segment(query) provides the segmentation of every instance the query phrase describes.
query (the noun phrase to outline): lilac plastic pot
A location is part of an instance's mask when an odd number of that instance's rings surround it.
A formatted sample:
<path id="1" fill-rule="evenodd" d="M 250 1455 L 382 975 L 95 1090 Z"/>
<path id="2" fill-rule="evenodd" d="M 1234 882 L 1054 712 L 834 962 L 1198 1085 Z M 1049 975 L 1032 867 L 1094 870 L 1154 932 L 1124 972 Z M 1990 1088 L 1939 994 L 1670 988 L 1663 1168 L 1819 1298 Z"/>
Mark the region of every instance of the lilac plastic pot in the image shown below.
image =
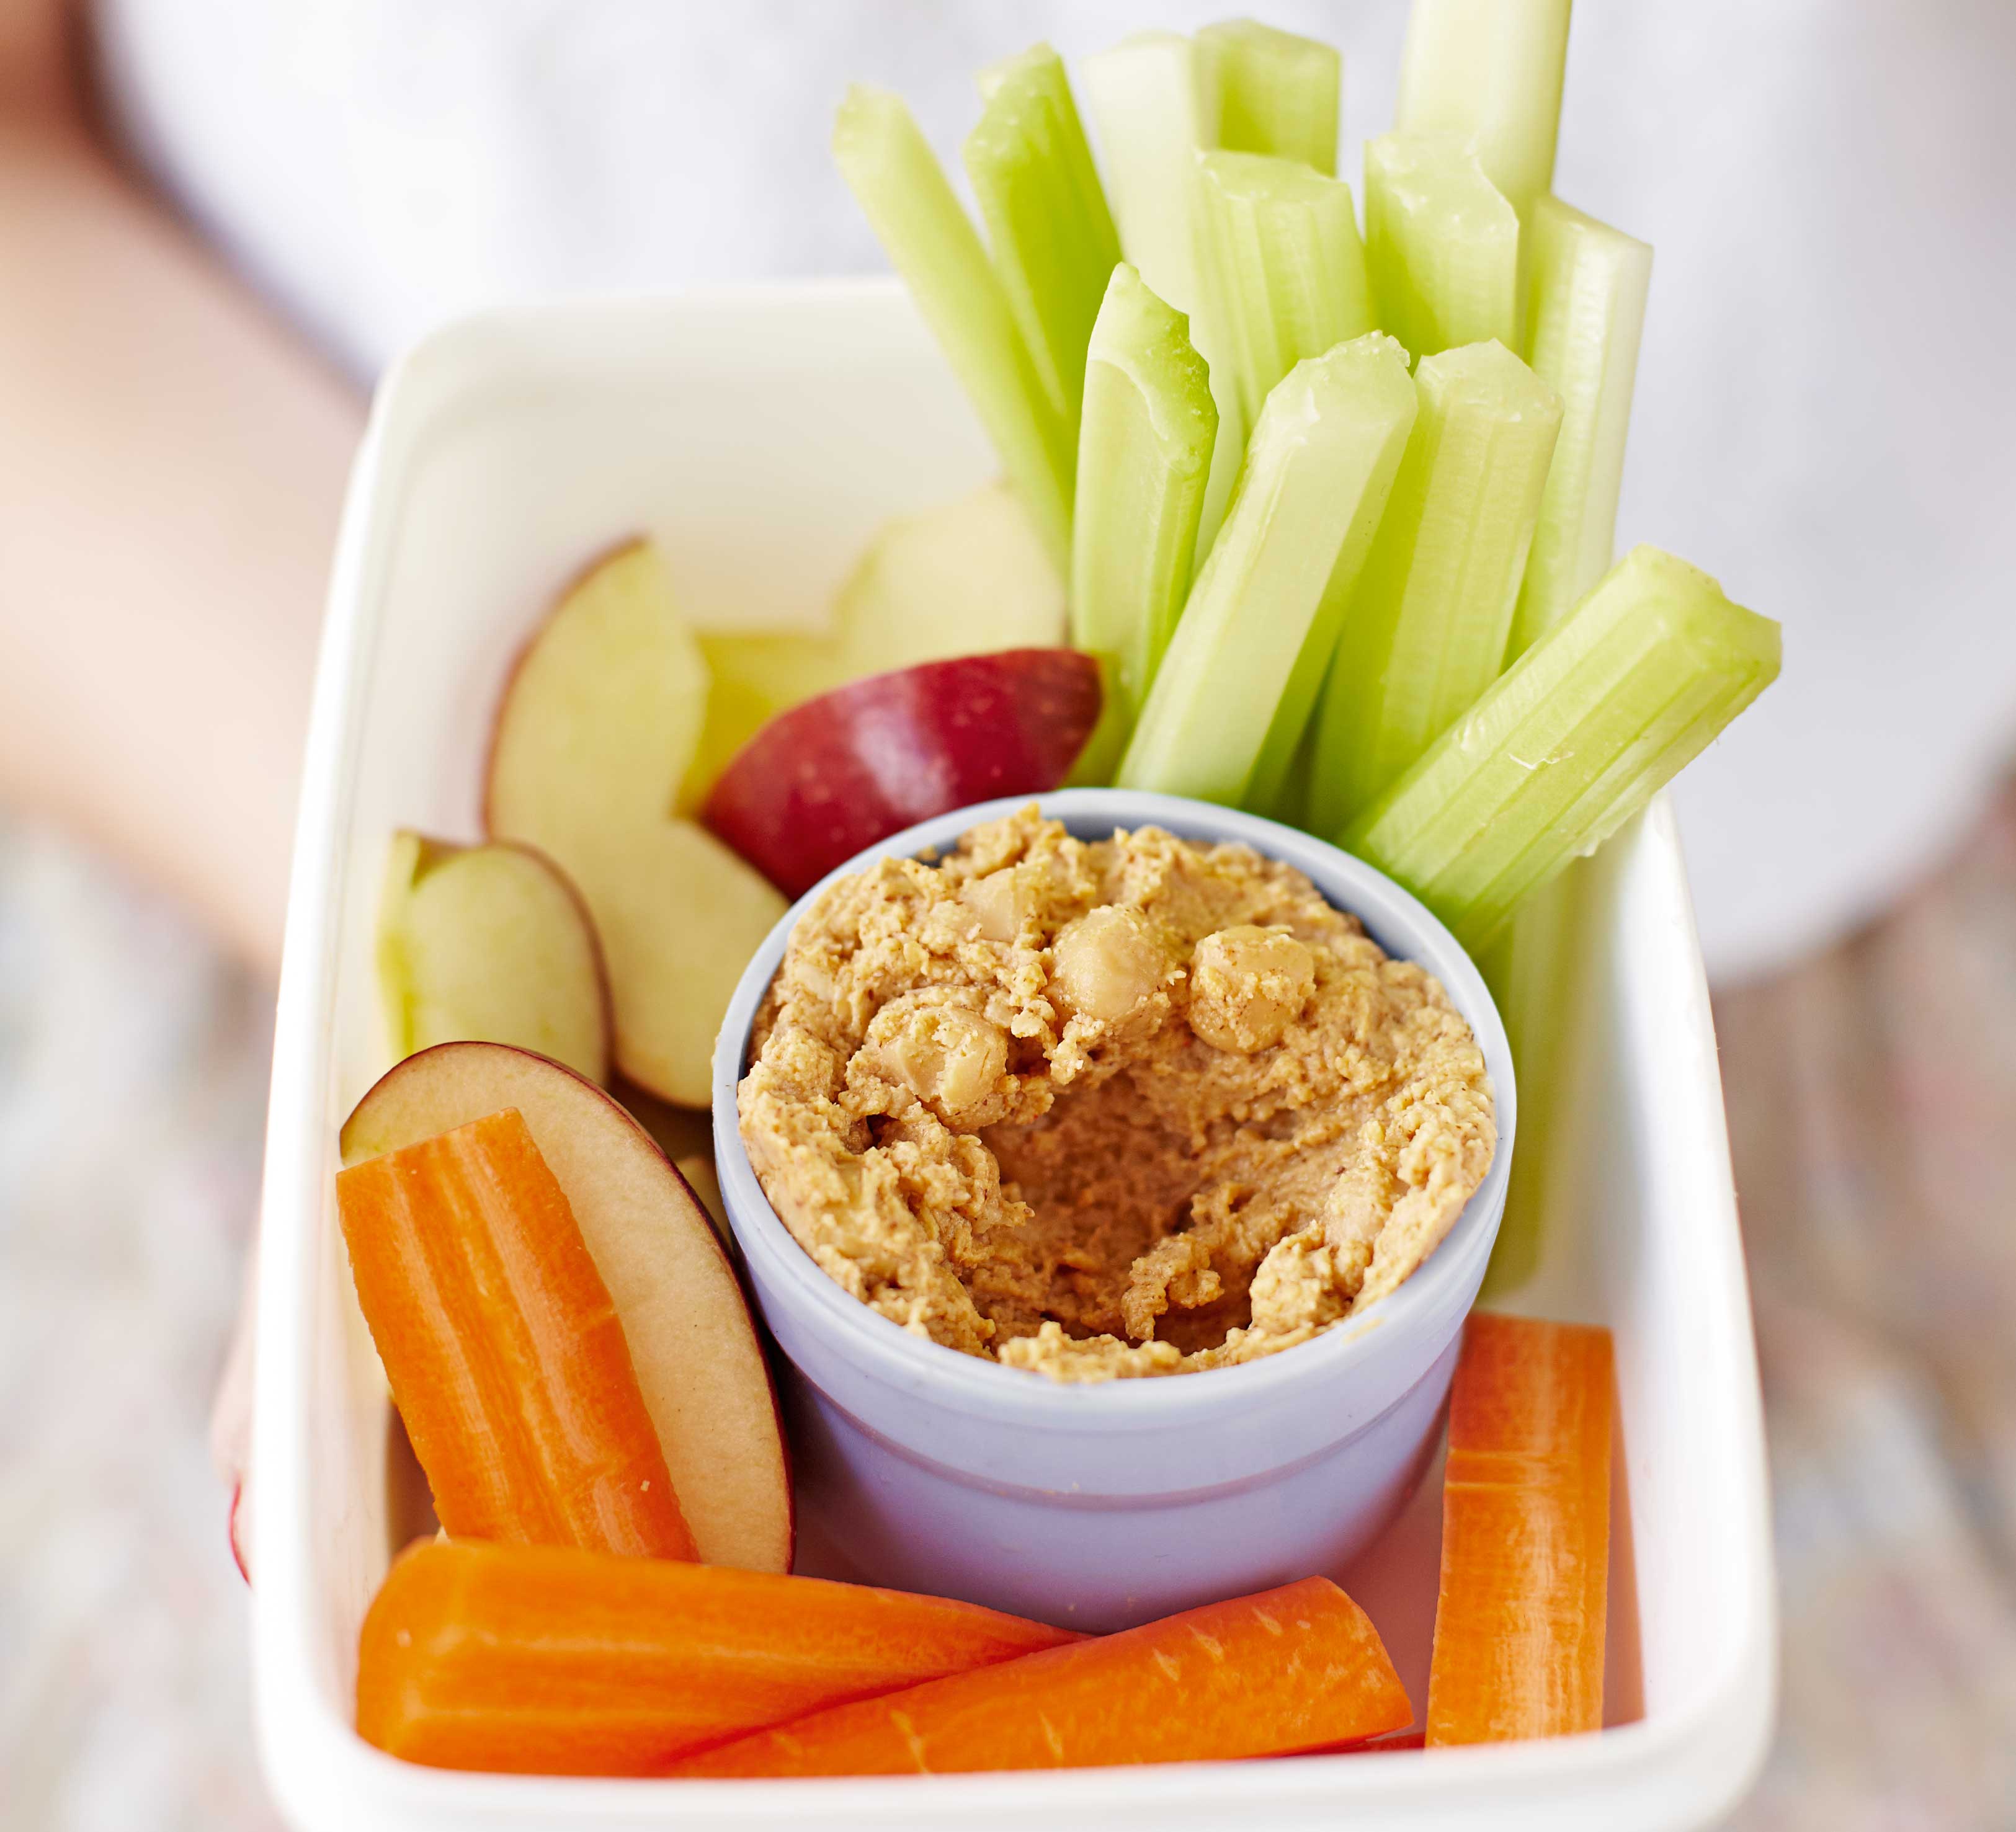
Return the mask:
<path id="1" fill-rule="evenodd" d="M 724 1020 L 715 1060 L 714 1133 L 724 1201 L 761 1315 L 790 1365 L 783 1372 L 801 1514 L 860 1578 L 1096 1630 L 1127 1625 L 1208 1600 L 1338 1569 L 1370 1543 L 1407 1499 L 1432 1451 L 1463 1323 L 1479 1288 L 1504 1205 L 1517 1114 L 1513 1068 L 1502 1022 L 1477 969 L 1447 930 L 1414 898 L 1373 869 L 1320 840 L 1257 817 L 1180 798 L 1120 790 L 1081 789 L 1040 797 L 1044 812 L 1085 840 L 1151 824 L 1195 840 L 1239 840 L 1304 872 L 1332 903 L 1356 915 L 1388 953 L 1420 962 L 1440 979 L 1479 1038 L 1496 1091 L 1499 1144 L 1489 1175 L 1435 1254 L 1395 1293 L 1315 1341 L 1253 1364 L 1178 1377 L 1068 1386 L 958 1353 L 909 1333 L 848 1296 L 799 1247 L 766 1200 L 739 1136 L 735 1100 L 757 1010 L 797 918 L 824 884 L 794 907 L 751 961 Z M 956 812 L 895 835 L 841 869 L 951 844 L 972 826 L 1025 804 L 1021 797 Z"/>

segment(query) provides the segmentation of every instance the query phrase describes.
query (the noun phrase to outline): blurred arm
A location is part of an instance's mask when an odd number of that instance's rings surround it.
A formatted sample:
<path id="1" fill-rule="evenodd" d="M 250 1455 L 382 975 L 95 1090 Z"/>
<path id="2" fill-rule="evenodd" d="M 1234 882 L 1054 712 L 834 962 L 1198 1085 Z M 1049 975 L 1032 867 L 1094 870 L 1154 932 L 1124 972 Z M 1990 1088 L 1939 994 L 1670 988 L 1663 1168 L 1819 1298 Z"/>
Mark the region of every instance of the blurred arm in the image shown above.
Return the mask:
<path id="1" fill-rule="evenodd" d="M 69 72 L 59 0 L 0 0 L 0 799 L 59 817 L 194 902 L 239 954 L 269 971 L 277 961 L 298 769 L 325 579 L 346 470 L 362 424 L 363 403 L 225 272 L 95 144 Z"/>

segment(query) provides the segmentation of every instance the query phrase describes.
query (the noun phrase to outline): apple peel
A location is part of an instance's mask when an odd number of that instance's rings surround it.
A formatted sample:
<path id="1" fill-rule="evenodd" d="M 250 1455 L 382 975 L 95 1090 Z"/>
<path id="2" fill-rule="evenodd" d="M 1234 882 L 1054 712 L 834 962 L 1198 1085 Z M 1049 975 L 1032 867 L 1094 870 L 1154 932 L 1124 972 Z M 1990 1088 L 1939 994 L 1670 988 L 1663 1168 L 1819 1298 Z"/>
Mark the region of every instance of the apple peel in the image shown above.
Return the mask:
<path id="1" fill-rule="evenodd" d="M 410 1056 L 379 1080 L 344 1124 L 340 1142 L 344 1164 L 351 1166 L 511 1107 L 518 1110 L 562 1190 L 621 1320 L 641 1391 L 701 1560 L 754 1570 L 788 1571 L 793 1548 L 793 1514 L 787 1456 L 769 1366 L 739 1283 L 704 1207 L 644 1129 L 608 1094 L 556 1062 L 508 1046 L 452 1042 Z"/>
<path id="2" fill-rule="evenodd" d="M 603 557 L 570 585 L 523 652 L 504 690 L 486 772 L 484 821 L 491 838 L 526 842 L 549 858 L 580 891 L 600 942 L 613 998 L 616 1064 L 625 1076 L 667 1100 L 700 1108 L 709 1103 L 713 1040 L 743 966 L 783 911 L 781 902 L 757 873 L 693 822 L 672 816 L 676 791 L 693 761 L 705 722 L 709 673 L 697 639 L 680 617 L 664 560 L 648 542 L 632 542 Z"/>
<path id="3" fill-rule="evenodd" d="M 795 898 L 865 848 L 918 822 L 998 797 L 1043 793 L 1062 785 L 1097 723 L 1103 696 L 1096 659 L 1068 649 L 1021 649 L 938 661 L 856 681 L 777 714 L 738 753 L 715 786 L 701 811 L 704 826 L 787 895 Z"/>
<path id="4" fill-rule="evenodd" d="M 380 912 L 376 961 L 388 1038 L 395 1060 L 445 1041 L 482 1040 L 516 1045 L 554 1058 L 598 1083 L 608 1080 L 614 1028 L 609 982 L 599 938 L 585 900 L 560 869 L 534 846 L 505 840 L 465 847 L 402 829 L 394 838 Z"/>

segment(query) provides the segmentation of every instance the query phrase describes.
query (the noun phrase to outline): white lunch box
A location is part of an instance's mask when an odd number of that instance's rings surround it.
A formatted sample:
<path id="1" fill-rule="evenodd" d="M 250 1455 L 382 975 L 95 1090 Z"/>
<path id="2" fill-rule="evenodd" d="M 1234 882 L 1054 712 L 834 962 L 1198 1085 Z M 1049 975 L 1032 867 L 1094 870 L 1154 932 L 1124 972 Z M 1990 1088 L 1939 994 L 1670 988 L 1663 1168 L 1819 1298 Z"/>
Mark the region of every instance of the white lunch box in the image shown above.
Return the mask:
<path id="1" fill-rule="evenodd" d="M 1480 1827 L 1610 1832 L 1711 1824 L 1750 1783 L 1771 1726 L 1776 1636 L 1759 1391 L 1709 1006 L 1672 817 L 1662 801 L 1580 872 L 1591 939 L 1572 1053 L 1581 1095 L 1554 1143 L 1561 1184 L 1535 1274 L 1496 1302 L 1546 1316 L 1607 1323 L 1615 1333 L 1622 1432 L 1611 1592 L 1611 1729 L 1523 1745 L 1044 1774 L 780 1783 L 591 1780 L 462 1775 L 403 1765 L 363 1744 L 351 1729 L 358 1628 L 389 1559 L 385 1384 L 353 1295 L 332 1199 L 338 1124 L 383 1067 L 371 940 L 388 835 L 399 826 L 473 838 L 489 721 L 513 653 L 560 587 L 596 552 L 642 529 L 662 542 L 685 609 L 704 628 L 773 628 L 817 617 L 883 518 L 945 501 L 992 474 L 992 458 L 962 395 L 895 283 L 798 283 L 540 308 L 476 318 L 432 336 L 384 383 L 351 481 L 317 683 L 279 999 L 263 1209 L 253 1495 L 257 1708 L 266 1770 L 284 1813 L 299 1828 L 429 1832 L 632 1827 L 1000 1827 L 1151 1820 L 1159 1827 Z M 1341 1579 L 1379 1623 L 1418 1708 L 1424 1700 L 1440 1510 L 1434 1471 L 1412 1508 Z"/>

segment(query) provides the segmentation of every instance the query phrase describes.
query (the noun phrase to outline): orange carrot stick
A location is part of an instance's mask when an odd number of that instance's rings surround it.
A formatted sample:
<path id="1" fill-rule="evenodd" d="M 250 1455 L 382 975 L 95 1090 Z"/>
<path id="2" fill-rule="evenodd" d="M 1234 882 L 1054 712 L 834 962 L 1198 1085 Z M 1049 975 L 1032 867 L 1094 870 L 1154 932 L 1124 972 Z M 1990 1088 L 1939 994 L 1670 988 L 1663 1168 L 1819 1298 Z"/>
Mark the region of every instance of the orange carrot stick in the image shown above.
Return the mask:
<path id="1" fill-rule="evenodd" d="M 1190 1611 L 1145 1626 L 920 1686 L 902 1693 L 823 1711 L 672 1765 L 668 1773 L 689 1776 L 856 1775 L 1097 1766 L 1278 1755 L 1379 1735 L 1409 1723 L 1413 1710 L 1372 1623 L 1345 1593 L 1324 1578 L 1310 1578 L 1278 1589 Z"/>
<path id="2" fill-rule="evenodd" d="M 1426 1729 L 1428 1746 L 1534 1738 L 1600 1729 L 1603 1720 L 1613 1391 L 1612 1347 L 1607 1330 L 1479 1313 L 1470 1318 L 1453 1391 L 1445 1494 L 1440 1593 L 1435 1633 Z"/>
<path id="3" fill-rule="evenodd" d="M 360 1642 L 357 1728 L 365 1740 L 397 1757 L 438 1767 L 504 1772 L 630 1776 L 655 1773 L 677 1757 L 812 1711 L 1079 1639 L 1076 1634 L 961 1603 L 813 1579 L 657 1560 L 621 1558 L 561 1548 L 504 1547 L 456 1541 L 418 1542 L 395 1563 L 366 1617 Z"/>
<path id="4" fill-rule="evenodd" d="M 443 1525 L 453 1535 L 691 1559 L 695 1551 L 639 1386 L 620 1320 L 561 1190 L 517 1110 L 509 1110 L 339 1173 L 338 1204 L 360 1300 Z"/>

